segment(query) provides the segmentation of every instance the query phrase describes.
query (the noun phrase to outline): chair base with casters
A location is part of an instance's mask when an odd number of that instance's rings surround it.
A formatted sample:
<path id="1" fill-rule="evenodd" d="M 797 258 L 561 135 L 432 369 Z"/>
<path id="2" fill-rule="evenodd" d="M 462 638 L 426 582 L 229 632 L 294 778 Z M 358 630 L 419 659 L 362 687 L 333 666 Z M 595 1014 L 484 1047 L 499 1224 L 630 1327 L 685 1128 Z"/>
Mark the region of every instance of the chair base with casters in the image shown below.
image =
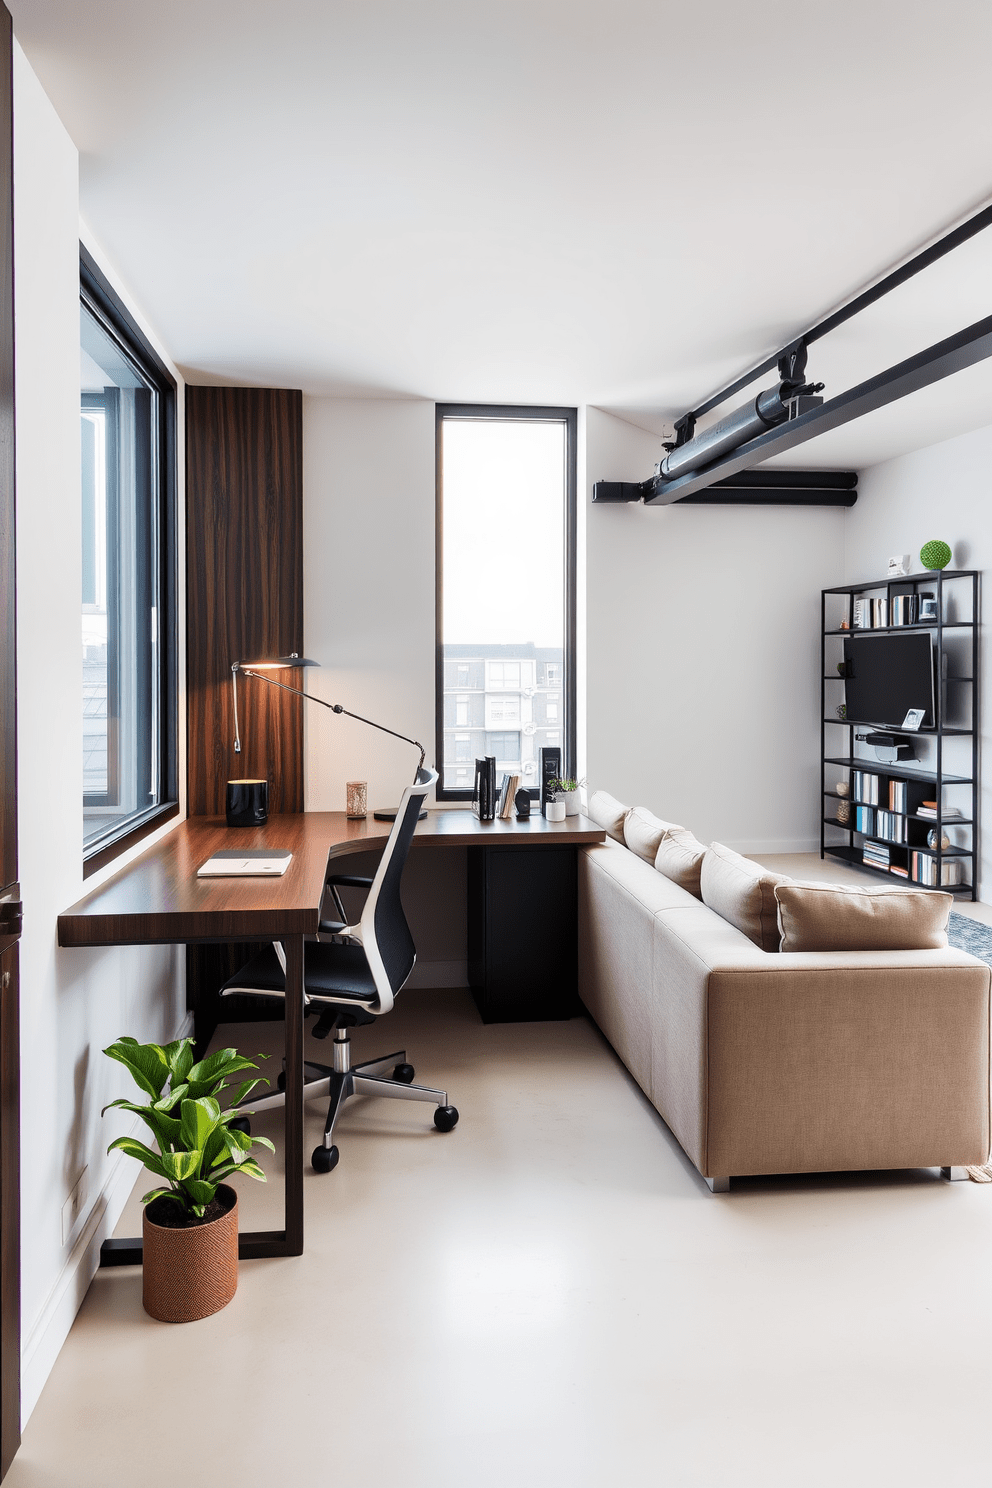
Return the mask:
<path id="1" fill-rule="evenodd" d="M 329 1066 L 308 1061 L 304 1065 L 304 1101 L 327 1099 L 328 1105 L 323 1142 L 312 1152 L 311 1165 L 317 1173 L 327 1173 L 337 1165 L 339 1154 L 333 1139 L 335 1125 L 347 1100 L 356 1095 L 376 1096 L 435 1104 L 434 1125 L 441 1132 L 450 1132 L 458 1122 L 458 1110 L 449 1104 L 446 1091 L 413 1084 L 415 1070 L 406 1061 L 406 1050 L 401 1050 L 353 1065 L 351 1061 L 350 1027 L 375 1021 L 374 1016 L 363 1009 L 341 1009 L 334 1014 L 324 1013 L 313 1036 L 324 1037 L 334 1030 L 333 1065 Z M 286 1098 L 282 1089 L 259 1099 L 250 1096 L 244 1104 L 254 1113 L 281 1107 Z M 233 1123 L 244 1131 L 251 1131 L 247 1116 Z M 284 1087 L 284 1073 L 278 1082 Z"/>
<path id="2" fill-rule="evenodd" d="M 434 1124 L 439 1131 L 452 1131 L 459 1117 L 444 1091 L 413 1085 L 414 1072 L 403 1051 L 352 1066 L 349 1030 L 391 1010 L 395 997 L 407 981 L 416 962 L 416 950 L 401 904 L 400 880 L 417 819 L 428 791 L 438 780 L 437 772 L 419 767 L 415 784 L 405 790 L 389 836 L 372 879 L 328 872 L 318 918 L 318 940 L 304 943 L 304 993 L 306 1009 L 322 1012 L 314 1034 L 320 1039 L 335 1031 L 333 1066 L 305 1064 L 303 1100 L 327 1097 L 329 1103 L 323 1144 L 313 1152 L 312 1165 L 319 1172 L 329 1172 L 339 1160 L 333 1137 L 336 1120 L 347 1099 L 359 1094 L 425 1101 L 436 1105 Z M 286 959 L 282 944 L 275 942 L 256 956 L 221 988 L 221 995 L 242 994 L 286 998 Z M 349 925 L 339 891 L 342 887 L 366 891 L 360 920 Z M 257 1112 L 285 1104 L 283 1092 L 249 1102 Z M 324 898 L 333 905 L 337 918 L 325 916 Z M 392 1064 L 392 1076 L 382 1073 Z"/>

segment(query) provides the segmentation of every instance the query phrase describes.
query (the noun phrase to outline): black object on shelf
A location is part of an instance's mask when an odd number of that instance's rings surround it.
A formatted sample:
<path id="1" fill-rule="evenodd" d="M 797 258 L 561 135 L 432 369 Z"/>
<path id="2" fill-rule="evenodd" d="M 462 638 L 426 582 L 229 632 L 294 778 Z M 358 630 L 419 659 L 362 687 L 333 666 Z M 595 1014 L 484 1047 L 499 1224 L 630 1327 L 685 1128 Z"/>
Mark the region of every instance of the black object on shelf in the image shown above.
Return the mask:
<path id="1" fill-rule="evenodd" d="M 514 802 L 518 820 L 529 819 L 531 812 L 531 797 L 529 789 L 522 787 L 515 793 Z"/>
<path id="2" fill-rule="evenodd" d="M 980 574 L 971 570 L 943 571 L 833 587 L 821 592 L 821 802 L 820 857 L 831 857 L 895 881 L 977 899 L 978 806 Z M 834 717 L 838 682 L 847 691 L 846 678 L 836 670 L 842 658 L 849 674 L 852 646 L 859 636 L 906 633 L 911 627 L 916 636 L 928 635 L 933 649 L 933 724 L 914 731 L 885 718 Z M 851 818 L 841 823 L 831 811 L 836 768 L 850 784 Z M 864 600 L 859 613 L 902 623 L 853 626 L 855 598 Z M 923 758 L 880 759 L 870 745 L 874 741 L 897 757 L 907 748 L 921 751 Z M 938 845 L 949 828 L 960 832 L 964 840 L 931 849 L 926 838 L 934 828 Z M 848 750 L 828 748 L 828 729 L 848 729 Z M 945 873 L 971 863 L 971 882 L 942 883 Z M 957 788 L 950 802 L 944 798 L 947 787 Z M 845 641 L 843 659 L 837 639 Z M 948 757 L 956 773 L 944 767 Z"/>
<path id="3" fill-rule="evenodd" d="M 541 814 L 546 815 L 550 781 L 560 778 L 562 769 L 561 758 L 562 750 L 558 746 L 542 747 L 540 754 L 540 798 Z"/>
<path id="4" fill-rule="evenodd" d="M 496 756 L 487 756 L 475 761 L 475 772 L 472 804 L 474 812 L 482 822 L 491 822 L 495 820 L 498 806 L 498 790 L 496 780 Z"/>

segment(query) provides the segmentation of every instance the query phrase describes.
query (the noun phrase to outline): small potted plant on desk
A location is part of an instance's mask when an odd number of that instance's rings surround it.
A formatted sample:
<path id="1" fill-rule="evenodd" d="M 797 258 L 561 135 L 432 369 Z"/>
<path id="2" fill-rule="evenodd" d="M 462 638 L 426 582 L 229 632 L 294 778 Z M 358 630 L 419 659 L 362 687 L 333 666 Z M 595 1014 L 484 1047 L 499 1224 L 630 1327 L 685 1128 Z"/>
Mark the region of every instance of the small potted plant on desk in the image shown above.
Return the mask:
<path id="1" fill-rule="evenodd" d="M 568 777 L 562 777 L 551 782 L 551 786 L 556 789 L 556 799 L 563 799 L 565 808 L 564 813 L 565 817 L 578 815 L 580 810 L 579 791 L 586 783 L 585 778 L 578 780 Z"/>
<path id="2" fill-rule="evenodd" d="M 547 797 L 545 811 L 546 819 L 550 822 L 563 822 L 566 815 L 566 805 L 562 792 L 562 782 L 558 778 L 549 780 L 547 787 Z"/>
<path id="3" fill-rule="evenodd" d="M 218 1311 L 234 1297 L 238 1278 L 238 1193 L 223 1181 L 238 1171 L 265 1182 L 263 1171 L 249 1152 L 256 1143 L 274 1150 L 269 1139 L 250 1136 L 238 1127 L 248 1113 L 236 1108 L 261 1081 L 246 1079 L 232 1093 L 231 1108 L 222 1112 L 217 1096 L 229 1090 L 228 1076 L 259 1067 L 229 1047 L 195 1062 L 192 1037 L 160 1046 L 122 1037 L 103 1052 L 126 1067 L 147 1099 L 141 1104 L 118 1098 L 103 1109 L 119 1108 L 140 1116 L 155 1137 L 157 1152 L 130 1136 L 119 1137 L 107 1147 L 137 1158 L 161 1183 L 143 1196 L 143 1307 L 154 1319 L 170 1322 L 194 1321 Z"/>

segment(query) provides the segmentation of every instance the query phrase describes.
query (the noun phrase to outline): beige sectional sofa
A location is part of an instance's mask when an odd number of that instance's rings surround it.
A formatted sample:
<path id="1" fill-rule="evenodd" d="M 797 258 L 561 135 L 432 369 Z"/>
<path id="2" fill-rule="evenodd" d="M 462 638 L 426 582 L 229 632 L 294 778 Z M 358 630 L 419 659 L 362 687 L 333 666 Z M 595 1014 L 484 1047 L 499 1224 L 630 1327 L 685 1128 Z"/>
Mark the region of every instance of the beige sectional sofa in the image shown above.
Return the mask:
<path id="1" fill-rule="evenodd" d="M 624 845 L 611 840 L 580 852 L 580 994 L 586 1008 L 712 1188 L 725 1190 L 731 1176 L 929 1167 L 957 1170 L 988 1161 L 990 1144 L 990 967 L 958 949 L 787 952 L 762 950 L 748 936 Z"/>

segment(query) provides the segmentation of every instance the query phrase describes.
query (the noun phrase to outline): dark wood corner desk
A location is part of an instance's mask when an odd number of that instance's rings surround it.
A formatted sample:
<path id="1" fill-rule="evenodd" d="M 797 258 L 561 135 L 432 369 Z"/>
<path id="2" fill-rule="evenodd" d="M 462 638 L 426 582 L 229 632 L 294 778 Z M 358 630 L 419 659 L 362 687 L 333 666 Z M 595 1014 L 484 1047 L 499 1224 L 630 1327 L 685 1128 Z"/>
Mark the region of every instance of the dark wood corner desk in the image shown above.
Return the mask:
<path id="1" fill-rule="evenodd" d="M 280 940 L 287 957 L 285 1151 L 285 1230 L 242 1233 L 238 1246 L 242 1258 L 300 1255 L 304 1246 L 303 991 L 304 936 L 315 933 L 328 860 L 384 847 L 391 825 L 372 819 L 350 820 L 340 811 L 274 816 L 260 829 L 229 829 L 222 818 L 190 818 L 120 872 L 58 917 L 58 940 L 62 947 Z M 575 1009 L 576 921 L 575 867 L 577 847 L 605 840 L 603 831 L 583 816 L 552 824 L 538 814 L 527 821 L 481 823 L 470 811 L 437 809 L 418 825 L 413 843 L 420 848 L 469 848 L 469 977 L 484 1020 L 569 1016 Z M 294 855 L 286 874 L 278 879 L 248 878 L 197 879 L 197 870 L 215 851 L 231 847 L 289 849 Z M 141 1240 L 105 1240 L 100 1259 L 103 1265 L 137 1264 L 141 1259 Z"/>

